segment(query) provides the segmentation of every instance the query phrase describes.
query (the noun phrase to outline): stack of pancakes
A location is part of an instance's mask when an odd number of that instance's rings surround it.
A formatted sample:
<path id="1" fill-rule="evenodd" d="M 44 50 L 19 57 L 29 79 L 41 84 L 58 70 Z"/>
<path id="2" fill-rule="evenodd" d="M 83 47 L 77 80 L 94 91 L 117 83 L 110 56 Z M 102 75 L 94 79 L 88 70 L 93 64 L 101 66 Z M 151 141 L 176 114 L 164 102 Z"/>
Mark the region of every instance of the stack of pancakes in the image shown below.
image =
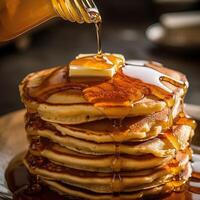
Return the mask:
<path id="1" fill-rule="evenodd" d="M 25 117 L 27 134 L 30 142 L 30 146 L 24 160 L 26 166 L 30 173 L 37 176 L 42 183 L 64 195 L 76 197 L 81 199 L 102 200 L 112 199 L 115 195 L 124 200 L 140 198 L 147 195 L 153 195 L 168 192 L 180 187 L 187 181 L 191 174 L 190 160 L 191 152 L 188 144 L 195 130 L 192 121 L 183 114 L 182 106 L 186 88 L 175 86 L 171 84 L 166 84 L 173 92 L 173 104 L 169 106 L 165 98 L 162 98 L 147 92 L 139 100 L 131 99 L 130 92 L 135 89 L 135 84 L 122 84 L 119 80 L 119 88 L 116 90 L 104 84 L 111 80 L 92 78 L 70 78 L 68 66 L 48 69 L 28 75 L 20 84 L 20 91 L 21 97 L 27 109 L 27 113 Z M 163 67 L 156 63 L 149 63 L 150 66 L 176 81 L 187 83 L 185 76 L 178 72 Z M 126 105 L 125 101 L 118 101 L 123 95 L 123 100 L 127 97 L 131 102 L 131 106 Z M 102 90 L 100 102 L 95 101 L 100 87 Z M 103 93 L 109 94 L 108 100 L 102 102 Z M 128 93 L 125 98 L 121 91 L 126 91 L 129 86 Z M 112 93 L 115 97 L 116 102 L 112 101 Z"/>

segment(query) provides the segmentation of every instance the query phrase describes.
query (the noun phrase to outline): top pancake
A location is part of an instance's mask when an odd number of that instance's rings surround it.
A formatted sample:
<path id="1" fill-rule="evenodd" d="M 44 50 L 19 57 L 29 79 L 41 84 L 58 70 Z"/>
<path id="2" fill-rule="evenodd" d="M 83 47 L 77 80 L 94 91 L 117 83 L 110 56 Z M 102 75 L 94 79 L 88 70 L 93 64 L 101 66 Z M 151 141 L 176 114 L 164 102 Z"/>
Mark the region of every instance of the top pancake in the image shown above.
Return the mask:
<path id="1" fill-rule="evenodd" d="M 136 91 L 136 86 L 131 83 L 132 79 L 118 73 L 110 80 L 103 78 L 95 78 L 90 77 L 82 78 L 68 78 L 68 66 L 64 66 L 62 67 L 57 67 L 30 74 L 20 83 L 20 91 L 21 97 L 29 112 L 37 112 L 41 118 L 47 121 L 63 124 L 77 124 L 108 118 L 119 118 L 139 116 L 149 115 L 162 110 L 167 107 L 166 101 L 147 92 L 148 88 L 143 87 L 143 89 Z M 172 78 L 178 81 L 187 82 L 186 76 L 176 71 L 165 68 L 160 65 L 151 62 L 150 67 L 155 69 Z M 170 84 L 166 84 L 169 89 L 173 91 L 173 96 L 176 96 L 176 101 L 179 101 L 184 93 L 184 89 L 175 87 Z M 116 81 L 117 89 L 116 91 L 109 88 L 109 83 L 117 76 L 121 77 L 119 81 Z M 135 100 L 135 94 L 135 93 L 143 91 L 145 94 L 141 93 L 142 97 Z M 95 89 L 101 87 L 104 91 L 101 98 L 98 96 L 100 92 Z M 108 102 L 107 95 L 112 99 L 117 99 L 116 102 Z M 125 98 L 129 98 L 131 105 L 127 105 Z M 93 100 L 101 100 L 100 104 L 97 105 Z M 102 96 L 106 100 L 102 104 Z M 162 97 L 163 91 L 159 89 Z M 97 91 L 94 95 L 94 91 Z"/>

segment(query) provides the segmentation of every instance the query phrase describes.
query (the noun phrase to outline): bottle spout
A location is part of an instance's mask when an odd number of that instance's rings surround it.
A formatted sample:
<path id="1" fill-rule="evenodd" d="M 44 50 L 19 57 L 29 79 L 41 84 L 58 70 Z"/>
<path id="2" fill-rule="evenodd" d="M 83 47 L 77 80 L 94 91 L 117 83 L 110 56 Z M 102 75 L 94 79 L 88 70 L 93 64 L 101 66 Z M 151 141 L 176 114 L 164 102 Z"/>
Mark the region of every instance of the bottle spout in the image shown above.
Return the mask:
<path id="1" fill-rule="evenodd" d="M 102 21 L 102 19 L 98 9 L 93 0 L 83 0 L 84 7 L 86 8 L 88 15 L 88 16 L 90 23 L 98 23 Z"/>
<path id="2" fill-rule="evenodd" d="M 60 16 L 64 19 L 73 22 L 82 23 L 86 22 L 87 23 L 97 23 L 101 21 L 101 16 L 99 12 L 97 7 L 93 1 L 94 0 L 66 0 L 68 1 L 60 0 L 52 0 L 54 7 L 54 8 L 58 14 Z"/>

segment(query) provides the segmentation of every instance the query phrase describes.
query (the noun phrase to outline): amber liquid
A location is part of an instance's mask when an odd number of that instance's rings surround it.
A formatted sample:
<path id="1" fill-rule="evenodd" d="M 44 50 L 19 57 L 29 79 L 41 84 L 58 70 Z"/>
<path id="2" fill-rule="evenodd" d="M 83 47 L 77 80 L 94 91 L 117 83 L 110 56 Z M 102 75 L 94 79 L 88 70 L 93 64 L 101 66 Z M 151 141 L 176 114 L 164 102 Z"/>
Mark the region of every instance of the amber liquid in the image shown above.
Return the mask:
<path id="1" fill-rule="evenodd" d="M 0 42 L 4 42 L 14 38 L 28 30 L 44 22 L 49 19 L 53 18 L 57 15 L 52 5 L 51 0 L 4 0 L 0 1 Z"/>
<path id="2" fill-rule="evenodd" d="M 102 51 L 102 41 L 101 34 L 102 22 L 98 22 L 100 23 L 95 23 L 96 32 L 97 40 L 97 55 L 100 56 L 101 56 L 103 52 Z"/>

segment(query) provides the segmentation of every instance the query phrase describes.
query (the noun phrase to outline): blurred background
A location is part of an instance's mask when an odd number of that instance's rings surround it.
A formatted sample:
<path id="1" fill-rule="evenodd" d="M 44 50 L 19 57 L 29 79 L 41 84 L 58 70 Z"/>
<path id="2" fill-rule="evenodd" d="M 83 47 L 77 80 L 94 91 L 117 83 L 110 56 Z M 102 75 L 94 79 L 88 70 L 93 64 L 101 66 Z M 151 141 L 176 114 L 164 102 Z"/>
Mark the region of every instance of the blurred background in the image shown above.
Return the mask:
<path id="1" fill-rule="evenodd" d="M 190 89 L 186 99 L 186 103 L 200 104 L 200 0 L 122 0 L 94 0 L 102 14 L 103 18 L 103 35 L 102 39 L 103 49 L 106 52 L 112 52 L 124 54 L 127 59 L 131 59 L 154 60 L 163 63 L 167 67 L 176 69 L 186 74 L 190 83 Z M 54 66 L 66 64 L 79 53 L 89 53 L 97 51 L 96 38 L 94 25 L 85 24 L 81 25 L 74 23 L 66 22 L 61 19 L 54 19 L 13 41 L 7 44 L 0 45 L 0 84 L 2 89 L 0 101 L 0 115 L 22 108 L 23 106 L 20 101 L 18 89 L 18 84 L 28 73 Z"/>

